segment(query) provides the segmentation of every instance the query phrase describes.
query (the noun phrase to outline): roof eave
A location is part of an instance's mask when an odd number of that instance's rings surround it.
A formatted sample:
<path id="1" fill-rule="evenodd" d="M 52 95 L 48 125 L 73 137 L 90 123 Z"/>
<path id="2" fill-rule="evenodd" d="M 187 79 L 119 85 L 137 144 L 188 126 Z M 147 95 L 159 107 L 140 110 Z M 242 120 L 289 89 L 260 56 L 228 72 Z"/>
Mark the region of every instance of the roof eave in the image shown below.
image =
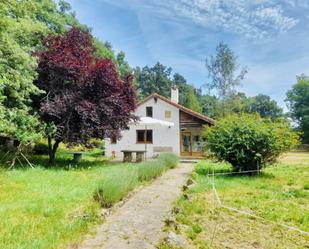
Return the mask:
<path id="1" fill-rule="evenodd" d="M 209 123 L 213 125 L 214 123 L 215 125 L 215 120 L 209 117 L 191 110 L 190 109 L 185 107 L 170 100 L 163 96 L 156 93 L 152 93 L 139 102 L 138 102 L 137 106 L 139 106 L 143 104 L 152 98 L 157 97 L 166 102 L 172 105 L 188 114 L 193 116 L 199 119 Z"/>

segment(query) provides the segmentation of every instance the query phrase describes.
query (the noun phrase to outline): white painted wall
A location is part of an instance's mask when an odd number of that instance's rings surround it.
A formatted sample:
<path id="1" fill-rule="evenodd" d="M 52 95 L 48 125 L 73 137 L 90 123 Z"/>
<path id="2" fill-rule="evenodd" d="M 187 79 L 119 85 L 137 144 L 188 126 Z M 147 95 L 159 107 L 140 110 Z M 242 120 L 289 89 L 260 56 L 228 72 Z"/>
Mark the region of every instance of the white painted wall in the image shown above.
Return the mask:
<path id="1" fill-rule="evenodd" d="M 121 150 L 143 150 L 147 149 L 146 157 L 150 158 L 158 154 L 153 151 L 153 147 L 172 147 L 173 152 L 180 156 L 180 141 L 179 118 L 179 109 L 165 102 L 160 99 L 155 100 L 153 97 L 146 102 L 139 106 L 135 112 L 136 116 L 145 117 L 146 115 L 146 106 L 153 106 L 153 118 L 167 121 L 175 123 L 173 127 L 166 127 L 155 125 L 147 126 L 147 130 L 153 129 L 153 144 L 147 144 L 145 148 L 145 144 L 136 144 L 136 130 L 144 128 L 140 126 L 131 125 L 129 130 L 121 131 L 122 138 L 118 140 L 116 144 L 111 144 L 108 138 L 105 141 L 105 155 L 109 157 L 112 156 L 112 151 L 115 151 L 117 157 L 119 158 L 123 156 Z M 171 111 L 171 118 L 165 118 L 165 111 Z"/>

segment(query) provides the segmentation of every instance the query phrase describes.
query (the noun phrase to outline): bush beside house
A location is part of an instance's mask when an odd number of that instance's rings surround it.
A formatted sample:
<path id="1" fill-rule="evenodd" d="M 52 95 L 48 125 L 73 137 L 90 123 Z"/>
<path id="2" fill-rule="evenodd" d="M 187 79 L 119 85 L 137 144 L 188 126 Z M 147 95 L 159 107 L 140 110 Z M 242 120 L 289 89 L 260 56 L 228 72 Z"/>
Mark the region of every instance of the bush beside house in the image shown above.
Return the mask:
<path id="1" fill-rule="evenodd" d="M 268 163 L 274 162 L 283 152 L 287 151 L 298 143 L 298 134 L 292 131 L 289 125 L 286 121 L 282 120 L 273 121 L 269 119 L 262 118 L 258 115 L 240 114 L 242 115 L 231 115 L 218 121 L 216 125 L 206 130 L 206 148 L 210 150 L 218 159 L 226 161 L 232 164 L 234 171 L 248 171 L 261 169 L 263 167 Z"/>

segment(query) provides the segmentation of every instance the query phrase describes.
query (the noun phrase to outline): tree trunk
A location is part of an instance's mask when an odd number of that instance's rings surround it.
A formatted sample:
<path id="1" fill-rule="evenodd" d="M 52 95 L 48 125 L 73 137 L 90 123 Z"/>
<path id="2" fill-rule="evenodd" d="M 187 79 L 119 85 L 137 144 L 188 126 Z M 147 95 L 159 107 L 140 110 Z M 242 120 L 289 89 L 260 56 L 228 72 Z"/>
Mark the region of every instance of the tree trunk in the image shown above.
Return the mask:
<path id="1" fill-rule="evenodd" d="M 52 138 L 50 137 L 48 137 L 48 141 L 49 155 L 49 163 L 50 165 L 54 165 L 55 163 L 55 155 L 59 145 L 61 141 L 60 140 L 56 140 L 53 146 L 52 143 Z"/>

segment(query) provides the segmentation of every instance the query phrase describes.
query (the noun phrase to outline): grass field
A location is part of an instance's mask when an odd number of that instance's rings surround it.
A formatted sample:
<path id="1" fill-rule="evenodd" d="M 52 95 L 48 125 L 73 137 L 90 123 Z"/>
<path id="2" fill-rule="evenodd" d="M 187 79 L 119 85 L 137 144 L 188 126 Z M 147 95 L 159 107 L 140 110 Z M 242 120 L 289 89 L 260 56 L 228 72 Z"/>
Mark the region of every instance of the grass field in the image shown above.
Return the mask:
<path id="1" fill-rule="evenodd" d="M 79 242 L 90 226 L 103 221 L 97 216 L 100 206 L 110 206 L 124 197 L 131 190 L 138 185 L 159 175 L 165 170 L 176 165 L 178 159 L 173 155 L 163 155 L 158 159 L 138 164 L 126 164 L 109 162 L 96 151 L 89 153 L 78 166 L 72 164 L 71 158 L 72 156 L 60 150 L 58 156 L 58 164 L 53 168 L 46 168 L 47 156 L 33 156 L 30 160 L 36 164 L 36 169 L 0 170 L 0 249 L 48 249 L 53 248 L 57 249 L 66 248 L 69 244 Z"/>
<path id="2" fill-rule="evenodd" d="M 185 192 L 190 198 L 182 198 L 175 204 L 175 211 L 177 226 L 169 228 L 186 237 L 190 244 L 188 248 L 309 248 L 309 236 L 280 225 L 281 224 L 293 227 L 309 233 L 309 153 L 293 152 L 282 157 L 277 165 L 266 168 L 260 176 L 217 176 L 213 177 L 205 176 L 209 173 L 230 172 L 232 168 L 228 164 L 203 161 L 197 165 L 193 177 L 196 181 L 196 185 Z M 221 207 L 211 186 L 213 181 L 222 204 L 249 214 L 249 215 Z M 170 247 L 164 244 L 160 247 L 165 249 Z"/>

